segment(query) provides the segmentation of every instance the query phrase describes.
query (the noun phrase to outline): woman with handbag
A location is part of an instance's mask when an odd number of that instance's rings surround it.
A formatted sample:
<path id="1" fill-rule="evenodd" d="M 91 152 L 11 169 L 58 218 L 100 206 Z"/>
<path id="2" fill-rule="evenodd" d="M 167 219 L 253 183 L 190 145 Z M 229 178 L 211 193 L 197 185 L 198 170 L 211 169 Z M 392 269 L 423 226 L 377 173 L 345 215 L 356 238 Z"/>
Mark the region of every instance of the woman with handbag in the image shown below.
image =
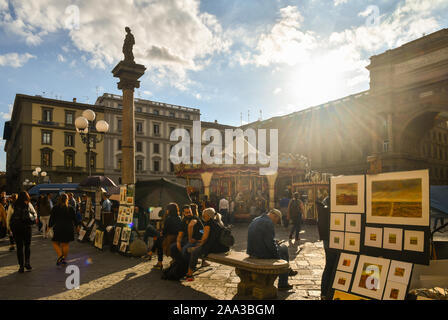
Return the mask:
<path id="1" fill-rule="evenodd" d="M 56 264 L 57 266 L 62 265 L 66 265 L 66 260 L 69 250 L 69 242 L 74 241 L 74 232 L 76 226 L 78 233 L 80 227 L 76 216 L 75 209 L 68 204 L 68 197 L 66 194 L 62 194 L 59 199 L 58 204 L 51 211 L 49 226 L 52 230 L 53 235 L 52 239 L 53 247 L 58 256 Z"/>
<path id="2" fill-rule="evenodd" d="M 20 266 L 19 273 L 23 273 L 26 268 L 29 272 L 32 268 L 30 262 L 30 253 L 31 237 L 32 233 L 31 226 L 36 223 L 37 216 L 36 216 L 35 212 L 30 209 L 30 197 L 27 192 L 23 191 L 19 193 L 19 194 L 13 208 L 13 212 L 11 215 L 9 225 L 13 235 L 16 245 L 18 262 Z"/>

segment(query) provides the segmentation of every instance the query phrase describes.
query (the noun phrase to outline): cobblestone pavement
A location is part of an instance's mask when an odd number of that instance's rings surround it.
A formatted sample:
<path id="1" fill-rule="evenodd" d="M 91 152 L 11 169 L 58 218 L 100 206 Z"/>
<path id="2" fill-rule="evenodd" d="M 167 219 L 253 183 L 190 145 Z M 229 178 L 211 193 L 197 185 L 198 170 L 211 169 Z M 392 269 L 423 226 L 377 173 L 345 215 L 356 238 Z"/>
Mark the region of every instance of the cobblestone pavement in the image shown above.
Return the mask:
<path id="1" fill-rule="evenodd" d="M 115 299 L 122 300 L 133 299 L 201 300 L 208 299 L 231 300 L 236 293 L 239 280 L 235 273 L 234 268 L 213 263 L 207 267 L 200 268 L 196 273 L 195 282 L 178 282 L 161 280 L 161 270 L 152 270 L 152 266 L 156 263 L 155 259 L 148 262 L 138 258 L 126 257 L 108 250 L 101 251 L 86 243 L 72 242 L 68 262 L 80 268 L 81 287 L 76 290 L 67 290 L 65 285 L 68 275 L 64 268 L 55 266 L 56 255 L 49 240 L 44 240 L 36 231 L 32 238 L 31 257 L 32 271 L 19 274 L 15 251 L 9 252 L 7 238 L 0 240 L 0 299 Z M 289 248 L 291 267 L 298 271 L 298 276 L 288 278 L 294 288 L 288 292 L 279 292 L 278 299 L 287 300 L 297 299 L 304 300 L 320 300 L 320 280 L 324 265 L 324 254 L 322 242 L 318 242 L 317 227 L 312 225 L 303 225 L 300 243 L 285 243 Z M 235 251 L 245 251 L 247 239 L 247 223 L 234 226 L 233 230 L 236 240 Z M 288 231 L 282 227 L 277 227 L 277 239 L 287 239 Z M 165 257 L 164 262 L 165 267 L 169 265 L 170 259 Z"/>

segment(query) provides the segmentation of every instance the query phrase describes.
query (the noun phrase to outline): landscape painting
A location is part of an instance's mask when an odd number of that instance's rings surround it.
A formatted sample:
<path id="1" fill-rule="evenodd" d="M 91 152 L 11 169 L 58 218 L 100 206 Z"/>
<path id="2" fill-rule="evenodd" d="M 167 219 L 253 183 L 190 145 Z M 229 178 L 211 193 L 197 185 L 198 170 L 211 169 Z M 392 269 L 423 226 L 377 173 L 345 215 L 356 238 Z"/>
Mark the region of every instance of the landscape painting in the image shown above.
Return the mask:
<path id="1" fill-rule="evenodd" d="M 349 205 L 354 206 L 358 204 L 358 197 L 357 190 L 358 192 L 358 187 L 357 183 L 352 183 L 348 184 L 337 184 L 336 187 L 336 204 L 341 206 L 344 205 Z"/>
<path id="2" fill-rule="evenodd" d="M 346 176 L 332 177 L 331 180 L 330 190 L 331 194 L 331 211 L 334 212 L 357 213 L 364 213 L 365 185 L 365 178 L 362 174 L 361 176 Z"/>
<path id="3" fill-rule="evenodd" d="M 351 291 L 362 295 L 376 299 L 381 300 L 385 286 L 386 281 L 389 267 L 390 263 L 390 260 L 386 259 L 367 256 L 362 255 L 360 257 L 354 281 Z"/>
<path id="4" fill-rule="evenodd" d="M 427 170 L 421 171 L 417 171 L 394 173 L 389 173 L 372 176 L 367 176 L 367 223 L 373 223 L 409 225 L 429 225 L 429 188 Z"/>

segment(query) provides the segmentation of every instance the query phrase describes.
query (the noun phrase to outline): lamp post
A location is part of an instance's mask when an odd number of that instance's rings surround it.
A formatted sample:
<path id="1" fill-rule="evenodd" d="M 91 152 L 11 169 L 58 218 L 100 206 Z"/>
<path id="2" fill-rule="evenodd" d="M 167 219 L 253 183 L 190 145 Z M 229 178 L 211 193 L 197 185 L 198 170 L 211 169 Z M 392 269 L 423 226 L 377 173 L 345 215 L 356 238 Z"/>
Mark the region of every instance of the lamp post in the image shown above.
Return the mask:
<path id="1" fill-rule="evenodd" d="M 80 134 L 82 142 L 87 145 L 87 155 L 88 159 L 87 163 L 88 169 L 88 175 L 91 176 L 91 167 L 90 163 L 91 159 L 91 143 L 93 142 L 98 143 L 102 141 L 105 133 L 109 132 L 109 125 L 106 121 L 102 120 L 98 121 L 95 127 L 98 133 L 100 133 L 100 137 L 97 138 L 91 134 L 92 124 L 96 117 L 95 111 L 88 109 L 82 112 L 82 116 L 77 118 L 75 121 L 75 125 L 76 129 Z"/>
<path id="2" fill-rule="evenodd" d="M 37 184 L 39 184 L 39 176 L 46 177 L 47 175 L 48 174 L 39 167 L 37 167 L 36 166 L 35 171 L 32 172 L 32 175 L 37 178 Z"/>

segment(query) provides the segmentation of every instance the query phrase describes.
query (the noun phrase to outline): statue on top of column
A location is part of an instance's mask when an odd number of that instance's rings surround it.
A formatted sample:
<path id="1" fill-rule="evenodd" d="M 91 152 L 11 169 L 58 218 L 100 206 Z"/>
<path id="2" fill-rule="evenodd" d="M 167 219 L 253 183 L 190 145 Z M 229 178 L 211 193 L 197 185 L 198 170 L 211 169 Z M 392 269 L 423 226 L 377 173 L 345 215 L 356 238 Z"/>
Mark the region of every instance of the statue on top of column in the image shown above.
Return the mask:
<path id="1" fill-rule="evenodd" d="M 135 39 L 131 32 L 131 29 L 128 27 L 126 27 L 125 30 L 127 34 L 125 38 L 122 51 L 123 51 L 124 57 L 124 62 L 126 63 L 135 64 L 133 52 L 133 47 L 135 44 Z"/>

